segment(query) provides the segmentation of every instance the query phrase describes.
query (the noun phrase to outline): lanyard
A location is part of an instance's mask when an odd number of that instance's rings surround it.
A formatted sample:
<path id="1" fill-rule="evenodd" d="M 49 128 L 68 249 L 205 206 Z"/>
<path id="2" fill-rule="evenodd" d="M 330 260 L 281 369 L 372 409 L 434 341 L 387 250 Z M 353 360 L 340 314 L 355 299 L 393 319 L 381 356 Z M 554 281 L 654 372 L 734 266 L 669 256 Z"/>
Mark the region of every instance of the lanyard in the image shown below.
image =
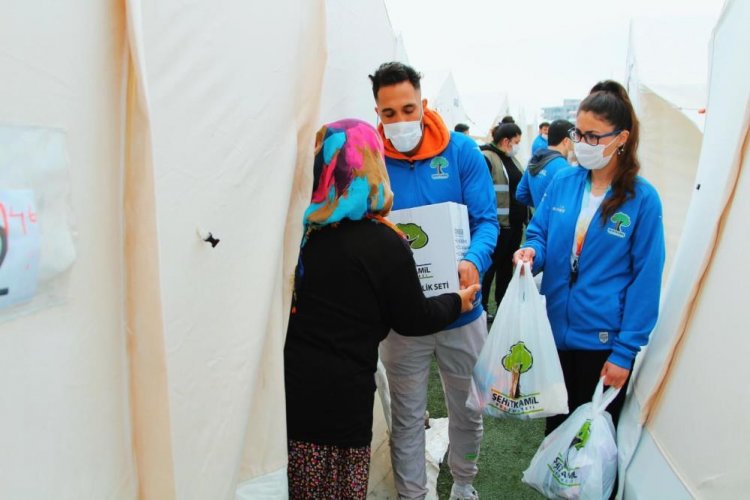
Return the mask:
<path id="1" fill-rule="evenodd" d="M 579 259 L 586 237 L 590 225 L 598 208 L 591 213 L 590 207 L 592 202 L 591 189 L 591 184 L 588 178 L 585 184 L 584 197 L 586 205 L 581 207 L 575 231 L 575 246 L 571 256 L 571 271 L 569 283 L 571 286 L 577 279 L 579 268 Z M 608 187 L 606 192 L 602 197 L 606 195 L 610 188 Z"/>

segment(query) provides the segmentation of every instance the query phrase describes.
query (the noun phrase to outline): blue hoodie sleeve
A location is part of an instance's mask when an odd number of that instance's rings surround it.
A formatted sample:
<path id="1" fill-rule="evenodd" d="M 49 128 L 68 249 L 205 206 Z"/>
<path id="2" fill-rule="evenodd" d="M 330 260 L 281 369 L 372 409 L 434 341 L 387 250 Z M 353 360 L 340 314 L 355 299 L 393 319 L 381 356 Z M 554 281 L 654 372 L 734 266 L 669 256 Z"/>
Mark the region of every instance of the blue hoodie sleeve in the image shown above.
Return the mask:
<path id="1" fill-rule="evenodd" d="M 522 248 L 533 248 L 535 251 L 534 263 L 533 268 L 534 272 L 543 270 L 546 256 L 547 235 L 549 220 L 549 207 L 553 205 L 553 201 L 551 199 L 554 195 L 555 180 L 553 180 L 544 194 L 540 203 L 536 209 L 526 231 L 526 241 Z"/>
<path id="2" fill-rule="evenodd" d="M 639 213 L 637 223 L 632 235 L 632 260 L 633 280 L 626 290 L 621 329 L 615 341 L 609 361 L 622 368 L 631 369 L 634 359 L 641 347 L 648 343 L 649 336 L 655 325 L 658 317 L 661 283 L 665 257 L 665 244 L 661 202 L 655 189 L 649 185 L 643 192 L 644 198 Z"/>
<path id="3" fill-rule="evenodd" d="M 461 179 L 462 198 L 467 206 L 471 235 L 471 244 L 463 259 L 472 262 L 477 268 L 480 274 L 488 268 L 496 245 L 499 232 L 495 195 L 491 177 L 485 159 L 476 145 L 468 141 L 463 144 L 461 152 L 461 167 L 460 171 Z"/>
<path id="4" fill-rule="evenodd" d="M 534 207 L 534 205 L 530 190 L 529 183 L 529 178 L 530 174 L 528 168 L 524 172 L 520 182 L 517 187 L 515 195 L 516 200 L 530 207 Z"/>

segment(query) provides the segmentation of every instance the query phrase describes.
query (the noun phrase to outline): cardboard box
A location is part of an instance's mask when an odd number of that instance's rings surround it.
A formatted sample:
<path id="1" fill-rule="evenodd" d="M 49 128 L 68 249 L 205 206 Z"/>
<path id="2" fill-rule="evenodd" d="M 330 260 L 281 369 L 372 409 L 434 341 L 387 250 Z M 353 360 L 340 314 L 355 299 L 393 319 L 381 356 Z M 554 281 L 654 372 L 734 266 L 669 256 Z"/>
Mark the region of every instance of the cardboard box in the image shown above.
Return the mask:
<path id="1" fill-rule="evenodd" d="M 447 202 L 443 203 L 393 211 L 387 218 L 395 224 L 406 234 L 413 252 L 417 270 L 425 296 L 432 296 L 460 290 L 457 267 L 470 245 L 470 229 L 466 205 Z"/>

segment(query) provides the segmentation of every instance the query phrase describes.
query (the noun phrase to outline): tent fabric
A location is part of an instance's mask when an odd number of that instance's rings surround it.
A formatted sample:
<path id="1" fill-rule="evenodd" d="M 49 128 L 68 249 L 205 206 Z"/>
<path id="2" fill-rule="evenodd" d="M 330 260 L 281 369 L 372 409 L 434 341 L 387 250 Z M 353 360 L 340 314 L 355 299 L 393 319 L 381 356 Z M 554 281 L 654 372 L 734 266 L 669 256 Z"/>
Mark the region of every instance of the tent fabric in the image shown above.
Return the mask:
<path id="1" fill-rule="evenodd" d="M 0 120 L 7 126 L 53 128 L 64 134 L 69 161 L 70 204 L 75 225 L 76 258 L 69 270 L 62 304 L 2 323 L 0 330 L 0 415 L 0 498 L 26 499 L 135 498 L 137 490 L 128 399 L 128 369 L 124 328 L 125 316 L 124 303 L 122 209 L 123 83 L 125 79 L 125 22 L 123 5 L 117 2 L 92 2 L 80 0 L 53 2 L 31 1 L 4 3 L 0 24 L 0 72 L 3 76 Z"/>
<path id="2" fill-rule="evenodd" d="M 698 110 L 705 107 L 706 102 L 707 60 L 707 48 L 716 19 L 710 16 L 702 17 L 677 16 L 655 18 L 641 17 L 633 19 L 630 24 L 628 58 L 627 64 L 628 70 L 627 80 L 630 90 L 642 86 L 663 98 L 689 119 L 697 127 L 702 130 L 703 116 Z M 634 102 L 639 98 L 635 95 Z"/>
<path id="3" fill-rule="evenodd" d="M 399 59 L 403 48 L 393 31 L 383 0 L 371 0 L 354 2 L 343 0 L 326 0 L 327 46 L 327 59 L 321 103 L 320 123 L 327 123 L 344 118 L 357 118 L 372 124 L 377 125 L 377 116 L 374 110 L 375 106 L 368 74 L 373 74 L 380 64 Z"/>
<path id="4" fill-rule="evenodd" d="M 708 67 L 707 49 L 714 20 L 710 18 L 678 17 L 671 18 L 637 18 L 631 21 L 627 62 L 627 87 L 641 124 L 639 155 L 642 167 L 641 174 L 657 188 L 662 199 L 667 253 L 664 276 L 666 281 L 682 231 L 685 215 L 693 190 L 702 137 L 704 115 L 698 111 L 706 106 L 706 83 Z"/>
<path id="5" fill-rule="evenodd" d="M 735 51 L 750 47 L 750 35 L 744 27 L 750 15 L 750 4 L 731 0 L 726 3 L 712 39 L 708 105 L 703 143 L 693 196 L 687 213 L 684 231 L 664 296 L 661 315 L 646 355 L 642 357 L 620 423 L 618 440 L 621 472 L 627 483 L 635 482 L 628 472 L 633 454 L 637 448 L 644 422 L 662 456 L 639 454 L 639 460 L 666 460 L 691 494 L 697 497 L 736 497 L 744 495 L 743 475 L 750 465 L 742 445 L 748 442 L 743 416 L 747 412 L 742 396 L 747 373 L 745 355 L 749 347 L 747 336 L 742 334 L 744 285 L 750 278 L 750 268 L 743 256 L 750 242 L 744 226 L 750 187 L 746 167 L 750 166 L 750 69 L 736 62 Z M 694 433 L 685 440 L 684 429 L 701 429 L 706 431 Z"/>
<path id="6" fill-rule="evenodd" d="M 206 0 L 147 2 L 136 0 L 93 4 L 76 0 L 58 4 L 35 1 L 9 3 L 0 19 L 0 66 L 4 79 L 0 118 L 4 125 L 62 130 L 67 144 L 77 254 L 69 275 L 63 304 L 3 323 L 0 354 L 3 426 L 0 430 L 0 498 L 233 498 L 239 483 L 246 493 L 254 479 L 265 497 L 282 498 L 286 491 L 286 443 L 283 389 L 283 342 L 301 230 L 301 213 L 309 200 L 314 134 L 317 126 L 325 57 L 325 13 L 323 0 L 302 3 L 285 0 L 268 5 L 231 0 L 218 4 Z M 215 249 L 200 238 L 208 230 L 221 240 Z"/>
<path id="7" fill-rule="evenodd" d="M 168 1 L 156 3 L 132 0 L 128 2 L 136 77 L 143 92 L 137 100 L 149 131 L 142 189 L 153 183 L 153 195 L 133 204 L 138 218 L 127 220 L 127 227 L 144 223 L 153 229 L 140 242 L 154 273 L 132 283 L 129 296 L 146 286 L 158 287 L 154 293 L 161 307 L 139 301 L 131 313 L 134 343 L 155 346 L 163 342 L 163 353 L 133 351 L 133 382 L 154 378 L 154 386 L 134 385 L 135 410 L 159 416 L 152 421 L 138 420 L 137 436 L 144 426 L 155 426 L 147 432 L 169 437 L 155 450 L 144 440 L 136 455 L 144 470 L 170 472 L 142 485 L 140 494 L 146 498 L 230 498 L 238 483 L 282 469 L 287 462 L 283 391 L 283 345 L 293 271 L 301 232 L 298 216 L 309 198 L 309 172 L 325 58 L 323 2 L 256 4 L 238 0 L 221 3 Z M 207 231 L 221 240 L 215 248 L 202 241 L 198 234 Z"/>

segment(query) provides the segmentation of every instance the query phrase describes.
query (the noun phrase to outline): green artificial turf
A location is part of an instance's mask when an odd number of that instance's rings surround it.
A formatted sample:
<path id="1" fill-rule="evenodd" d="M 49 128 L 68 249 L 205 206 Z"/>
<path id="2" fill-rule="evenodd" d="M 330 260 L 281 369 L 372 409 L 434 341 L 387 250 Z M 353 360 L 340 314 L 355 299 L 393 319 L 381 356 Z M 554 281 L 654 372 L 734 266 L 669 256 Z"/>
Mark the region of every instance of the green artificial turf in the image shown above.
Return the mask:
<path id="1" fill-rule="evenodd" d="M 516 500 L 533 499 L 545 498 L 521 482 L 522 473 L 527 467 L 543 438 L 544 428 L 544 419 L 525 421 L 510 419 L 498 419 L 484 416 L 484 433 L 478 465 L 480 470 L 473 484 L 482 500 L 508 499 Z M 436 362 L 433 359 L 428 390 L 428 410 L 431 418 L 448 417 Z M 445 459 L 441 465 L 437 488 L 439 498 L 447 500 L 450 494 L 452 479 Z M 494 314 L 496 306 L 491 299 L 489 308 Z"/>

